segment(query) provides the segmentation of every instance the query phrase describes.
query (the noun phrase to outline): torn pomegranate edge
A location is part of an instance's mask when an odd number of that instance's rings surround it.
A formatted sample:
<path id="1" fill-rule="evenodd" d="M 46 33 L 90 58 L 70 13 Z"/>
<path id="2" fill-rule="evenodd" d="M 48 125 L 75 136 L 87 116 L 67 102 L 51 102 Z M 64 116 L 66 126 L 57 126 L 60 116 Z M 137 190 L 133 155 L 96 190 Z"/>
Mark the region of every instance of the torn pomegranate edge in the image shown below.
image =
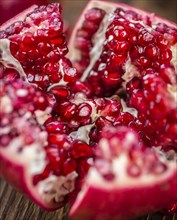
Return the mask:
<path id="1" fill-rule="evenodd" d="M 80 191 L 74 201 L 69 212 L 69 216 L 73 217 L 77 216 L 78 212 L 83 209 L 82 208 L 83 204 L 85 204 L 84 200 L 87 198 L 88 194 L 90 194 L 92 190 L 102 193 L 104 191 L 105 194 L 109 194 L 113 190 L 114 190 L 116 194 L 116 190 L 127 189 L 139 189 L 141 183 L 144 184 L 142 188 L 142 190 L 145 185 L 147 188 L 151 186 L 152 180 L 155 180 L 155 186 L 159 186 L 160 187 L 164 184 L 166 184 L 168 180 L 174 181 L 177 177 L 177 169 L 176 162 L 175 160 L 169 161 L 166 163 L 168 168 L 168 171 L 158 177 L 151 174 L 146 174 L 141 174 L 142 176 L 138 180 L 133 177 L 131 177 L 123 175 L 122 175 L 120 179 L 120 175 L 122 172 L 122 168 L 123 166 L 119 164 L 124 162 L 125 168 L 128 161 L 127 156 L 127 155 L 123 153 L 120 157 L 115 158 L 112 162 L 113 166 L 112 165 L 113 172 L 116 177 L 115 180 L 114 180 L 110 182 L 105 180 L 104 178 L 96 167 L 92 166 L 88 172 Z M 159 154 L 159 158 L 162 162 L 166 159 L 162 153 L 163 152 L 159 152 L 155 149 L 151 149 L 153 150 Z M 176 185 L 177 187 L 177 183 L 176 181 Z M 155 210 L 153 211 L 157 211 L 159 210 Z"/>

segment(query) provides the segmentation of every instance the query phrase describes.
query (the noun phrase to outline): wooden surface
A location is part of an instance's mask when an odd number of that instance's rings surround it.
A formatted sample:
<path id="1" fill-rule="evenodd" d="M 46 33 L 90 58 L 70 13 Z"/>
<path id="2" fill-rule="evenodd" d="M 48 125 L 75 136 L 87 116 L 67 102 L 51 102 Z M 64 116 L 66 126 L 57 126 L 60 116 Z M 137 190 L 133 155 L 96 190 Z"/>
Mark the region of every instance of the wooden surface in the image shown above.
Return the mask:
<path id="1" fill-rule="evenodd" d="M 52 212 L 46 212 L 41 209 L 27 198 L 19 193 L 4 181 L 0 178 L 0 220 L 66 220 L 67 218 L 65 209 L 62 209 L 58 211 Z"/>
<path id="2" fill-rule="evenodd" d="M 4 181 L 4 180 L 0 179 L 0 220 L 66 220 L 68 219 L 67 214 L 67 208 L 62 209 L 54 212 L 45 212 L 45 211 L 41 209 L 27 198 L 19 193 Z M 136 220 L 177 220 L 177 215 L 171 216 L 164 216 L 161 214 L 157 213 L 157 214 L 145 216 L 145 217 L 139 218 Z"/>

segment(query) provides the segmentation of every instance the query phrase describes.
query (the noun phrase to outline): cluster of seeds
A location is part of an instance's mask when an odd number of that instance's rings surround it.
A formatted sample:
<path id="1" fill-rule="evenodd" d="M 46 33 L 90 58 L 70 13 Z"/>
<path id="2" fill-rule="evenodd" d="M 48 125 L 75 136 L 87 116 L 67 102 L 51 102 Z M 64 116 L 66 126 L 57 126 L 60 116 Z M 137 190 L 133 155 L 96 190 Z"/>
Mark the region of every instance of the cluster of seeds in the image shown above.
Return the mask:
<path id="1" fill-rule="evenodd" d="M 61 9 L 60 5 L 56 4 L 52 4 L 47 6 L 41 6 L 37 8 L 32 12 L 27 15 L 24 21 L 18 21 L 9 26 L 6 30 L 0 32 L 0 39 L 10 39 L 10 50 L 12 54 L 20 63 L 26 75 L 28 81 L 37 85 L 41 88 L 45 90 L 50 86 L 56 83 L 62 82 L 62 83 L 66 84 L 69 82 L 76 80 L 77 76 L 76 70 L 72 68 L 72 66 L 70 62 L 65 56 L 68 51 L 65 37 L 63 33 L 63 22 L 61 16 Z"/>
<path id="2" fill-rule="evenodd" d="M 2 81 L 1 88 L 2 95 L 1 100 L 1 106 L 0 115 L 1 119 L 0 124 L 1 129 L 0 136 L 0 146 L 6 147 L 10 144 L 13 139 L 21 136 L 22 134 L 24 143 L 21 147 L 32 143 L 39 139 L 39 134 L 42 130 L 38 125 L 38 123 L 33 115 L 36 110 L 42 111 L 46 110 L 48 106 L 48 102 L 44 93 L 37 88 L 26 83 L 18 79 L 12 82 L 6 82 Z M 19 145 L 23 143 L 19 143 Z"/>
<path id="3" fill-rule="evenodd" d="M 82 59 L 74 62 L 74 65 L 77 69 L 80 74 L 83 72 L 88 65 L 90 61 L 90 52 L 93 47 L 93 40 L 95 32 L 99 29 L 100 24 L 103 19 L 105 15 L 105 11 L 97 8 L 92 8 L 85 13 L 85 19 L 81 27 L 77 32 L 76 36 L 75 47 L 79 50 L 80 50 L 82 57 Z"/>
<path id="4" fill-rule="evenodd" d="M 140 121 L 141 121 L 143 125 L 142 129 L 146 135 L 149 140 L 149 146 L 173 146 L 174 149 L 176 149 L 177 143 L 176 135 L 177 127 L 177 117 L 176 104 L 174 98 L 170 92 L 168 87 L 166 83 L 160 76 L 156 74 L 151 72 L 140 79 L 141 78 L 135 78 L 127 84 L 127 90 L 129 94 L 129 105 L 137 109 L 138 111 L 138 117 Z"/>
<path id="5" fill-rule="evenodd" d="M 132 65 L 135 68 L 129 71 L 137 73 L 141 76 L 141 72 L 149 68 L 158 71 L 162 65 L 166 65 L 171 66 L 172 54 L 171 47 L 177 43 L 177 30 L 161 23 L 154 25 L 148 16 L 142 16 L 130 10 L 125 11 L 121 8 L 117 8 L 114 12 L 114 16 L 105 33 L 105 39 L 102 50 L 101 55 L 96 59 L 95 63 L 90 71 L 86 80 L 94 86 L 92 86 L 93 94 L 98 96 L 114 94 L 117 89 L 121 87 L 123 81 L 122 76 L 126 73 L 128 65 Z M 90 51 L 81 50 L 84 51 L 84 56 L 81 51 L 82 60 L 86 61 L 86 52 L 89 57 Z M 81 69 L 82 63 L 80 66 L 76 65 L 77 69 Z M 96 48 L 96 43 L 91 46 Z M 76 37 L 76 43 L 77 41 L 77 35 Z M 96 29 L 94 33 L 96 34 Z M 89 13 L 89 11 L 85 14 Z M 138 21 L 142 20 L 142 22 Z"/>
<path id="6" fill-rule="evenodd" d="M 148 148 L 146 148 L 141 144 L 139 139 L 135 132 L 134 132 L 129 128 L 121 126 L 119 127 L 108 127 L 104 128 L 102 133 L 101 138 L 98 144 L 97 152 L 96 166 L 99 171 L 106 180 L 109 181 L 115 178 L 115 174 L 119 177 L 120 173 L 115 173 L 119 171 L 115 171 L 113 167 L 114 165 L 114 161 L 120 158 L 124 158 L 119 166 L 125 169 L 128 176 L 132 178 L 136 178 L 140 176 L 146 175 L 159 175 L 163 173 L 167 168 L 166 164 L 161 161 L 158 157 L 156 152 Z"/>

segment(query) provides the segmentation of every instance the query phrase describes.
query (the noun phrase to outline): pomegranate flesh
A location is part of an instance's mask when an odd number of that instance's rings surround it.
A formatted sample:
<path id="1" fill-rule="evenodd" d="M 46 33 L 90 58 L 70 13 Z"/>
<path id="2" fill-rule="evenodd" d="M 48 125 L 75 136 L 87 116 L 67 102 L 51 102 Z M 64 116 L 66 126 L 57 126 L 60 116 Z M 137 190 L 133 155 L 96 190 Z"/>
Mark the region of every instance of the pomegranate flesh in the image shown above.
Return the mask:
<path id="1" fill-rule="evenodd" d="M 94 94 L 100 96 L 114 94 L 118 88 L 129 81 L 135 76 L 141 76 L 143 71 L 150 68 L 157 72 L 163 64 L 171 66 L 176 69 L 177 25 L 151 13 L 126 5 L 120 3 L 116 4 L 103 1 L 100 5 L 100 1 L 90 1 L 80 17 L 75 27 L 69 42 L 69 58 L 74 62 L 75 66 L 81 74 L 81 81 L 85 81 L 91 83 Z"/>
<path id="2" fill-rule="evenodd" d="M 177 39 L 177 25 L 171 22 L 157 16 L 155 14 L 143 11 L 124 4 L 116 4 L 108 2 L 90 1 L 78 21 L 75 27 L 69 43 L 69 57 L 73 64 L 81 75 L 80 82 L 92 85 L 91 90 L 92 96 L 110 96 L 114 94 L 119 94 L 123 91 L 128 107 L 132 107 L 138 110 L 138 119 L 144 126 L 142 129 L 148 146 L 163 146 L 163 148 L 171 146 L 176 150 L 177 148 L 177 141 L 176 137 L 177 129 L 177 111 L 176 107 L 177 83 L 176 63 Z"/>
<path id="3" fill-rule="evenodd" d="M 112 219 L 123 220 L 147 214 L 167 206 L 170 201 L 176 201 L 177 196 L 174 192 L 176 191 L 177 177 L 177 169 L 175 161 L 168 161 L 160 154 L 156 150 L 143 147 L 139 142 L 137 135 L 132 130 L 125 127 L 108 127 L 103 130 L 101 138 L 96 149 L 96 157 L 93 165 L 90 169 L 80 192 L 70 210 L 70 214 L 73 219 L 92 219 L 96 220 L 101 219 Z M 164 195 L 165 199 L 162 199 Z"/>
<path id="4" fill-rule="evenodd" d="M 64 123 L 54 119 L 51 114 L 51 108 L 45 93 L 34 86 L 19 79 L 7 83 L 2 81 L 2 88 L 1 109 L 0 114 L 1 118 L 0 149 L 0 172 L 2 176 L 15 186 L 25 193 L 34 201 L 42 207 L 48 210 L 52 210 L 63 206 L 74 193 L 80 188 L 75 184 L 85 176 L 87 169 L 91 166 L 94 150 L 86 143 L 83 140 L 75 139 L 68 135 L 67 127 Z M 85 164 L 85 169 L 81 170 L 80 164 Z"/>
<path id="5" fill-rule="evenodd" d="M 31 83 L 35 84 L 42 89 L 49 91 L 54 86 L 65 86 L 69 83 L 71 83 L 77 79 L 77 71 L 73 68 L 71 63 L 65 56 L 68 51 L 64 34 L 63 33 L 63 22 L 61 16 L 61 8 L 60 4 L 55 3 L 45 6 L 32 6 L 20 15 L 3 24 L 0 29 L 1 61 L 7 69 L 9 67 L 17 70 L 22 78 Z"/>

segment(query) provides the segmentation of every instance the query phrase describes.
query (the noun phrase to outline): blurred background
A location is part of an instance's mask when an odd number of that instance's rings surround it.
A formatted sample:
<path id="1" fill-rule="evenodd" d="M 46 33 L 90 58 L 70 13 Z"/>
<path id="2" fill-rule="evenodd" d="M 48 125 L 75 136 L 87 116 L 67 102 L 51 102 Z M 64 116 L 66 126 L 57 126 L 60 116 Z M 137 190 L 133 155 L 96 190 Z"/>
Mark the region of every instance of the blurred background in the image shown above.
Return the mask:
<path id="1" fill-rule="evenodd" d="M 70 27 L 72 30 L 72 27 L 75 23 L 78 17 L 82 10 L 85 6 L 87 4 L 88 0 L 0 0 L 0 25 L 11 17 L 33 4 L 45 4 L 48 2 L 61 2 L 63 7 L 63 16 L 66 22 L 67 21 L 69 25 L 70 23 Z M 177 22 L 177 1 L 175 0 L 126 0 L 122 0 L 121 2 L 136 6 L 137 7 L 154 12 L 172 21 Z M 106 1 L 118 2 L 120 1 L 117 0 L 108 0 Z"/>

